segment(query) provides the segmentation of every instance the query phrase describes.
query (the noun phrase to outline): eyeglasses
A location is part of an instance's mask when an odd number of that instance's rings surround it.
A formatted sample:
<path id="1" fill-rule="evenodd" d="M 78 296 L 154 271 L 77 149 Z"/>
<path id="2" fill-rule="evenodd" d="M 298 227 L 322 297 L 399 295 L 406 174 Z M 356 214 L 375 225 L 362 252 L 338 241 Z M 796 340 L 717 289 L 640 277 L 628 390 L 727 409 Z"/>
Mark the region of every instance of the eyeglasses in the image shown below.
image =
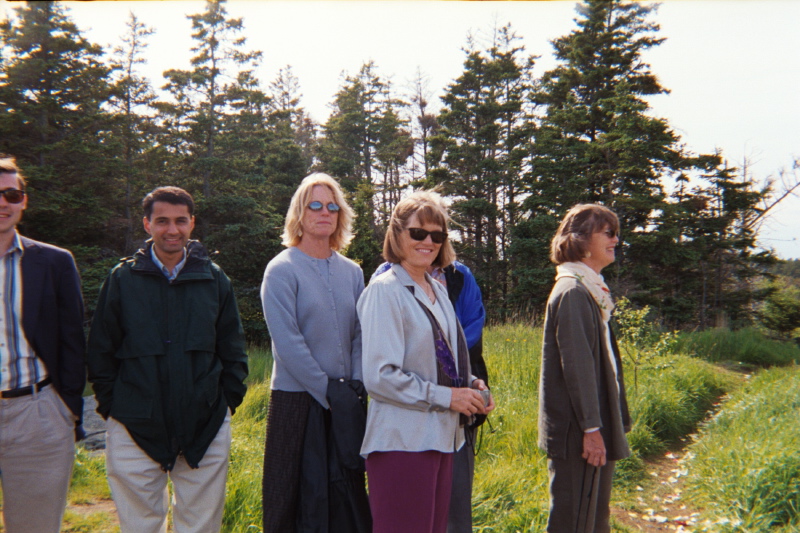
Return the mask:
<path id="1" fill-rule="evenodd" d="M 440 231 L 428 231 L 421 228 L 408 228 L 409 234 L 412 239 L 418 241 L 423 241 L 430 235 L 431 239 L 433 243 L 440 244 L 444 243 L 448 236 L 446 232 Z"/>
<path id="2" fill-rule="evenodd" d="M 619 236 L 619 232 L 615 230 L 607 229 L 608 230 L 604 230 L 600 233 L 604 233 L 609 239 L 612 239 Z"/>
<path id="3" fill-rule="evenodd" d="M 323 204 L 322 202 L 317 201 L 313 201 L 306 206 L 313 211 L 322 211 L 323 206 L 327 207 L 328 211 L 332 213 L 336 213 L 340 210 L 340 206 L 333 202 L 327 204 Z"/>
<path id="4" fill-rule="evenodd" d="M 24 199 L 26 192 L 18 189 L 8 188 L 0 191 L 0 195 L 4 196 L 8 203 L 15 204 L 21 203 Z"/>

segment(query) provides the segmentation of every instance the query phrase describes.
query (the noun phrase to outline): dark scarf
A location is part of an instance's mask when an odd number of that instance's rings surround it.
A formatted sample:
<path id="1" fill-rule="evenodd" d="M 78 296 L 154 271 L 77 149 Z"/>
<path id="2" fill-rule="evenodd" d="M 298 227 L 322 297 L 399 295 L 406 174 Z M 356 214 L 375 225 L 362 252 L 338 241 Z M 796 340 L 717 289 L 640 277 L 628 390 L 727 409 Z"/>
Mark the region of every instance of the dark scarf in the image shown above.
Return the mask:
<path id="1" fill-rule="evenodd" d="M 437 384 L 450 387 L 470 387 L 469 379 L 470 375 L 469 366 L 469 352 L 464 334 L 460 324 L 457 325 L 457 369 L 456 360 L 446 340 L 440 324 L 428 307 L 418 300 L 414 298 L 424 312 L 431 325 L 437 361 Z M 462 422 L 466 422 L 466 417 L 462 415 Z M 413 293 L 413 287 L 408 287 L 409 291 Z"/>

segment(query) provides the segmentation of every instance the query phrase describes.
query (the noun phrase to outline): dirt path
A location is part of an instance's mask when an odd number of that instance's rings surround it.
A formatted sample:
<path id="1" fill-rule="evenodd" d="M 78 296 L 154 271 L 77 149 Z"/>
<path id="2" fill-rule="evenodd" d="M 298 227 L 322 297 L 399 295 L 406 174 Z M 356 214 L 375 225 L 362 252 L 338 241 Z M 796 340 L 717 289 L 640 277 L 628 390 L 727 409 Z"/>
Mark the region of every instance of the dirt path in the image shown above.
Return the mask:
<path id="1" fill-rule="evenodd" d="M 699 511 L 682 498 L 684 482 L 688 472 L 686 462 L 688 452 L 683 448 L 648 462 L 646 468 L 649 479 L 639 487 L 639 496 L 634 496 L 633 509 L 612 508 L 612 514 L 616 520 L 633 531 L 665 531 L 693 532 L 699 524 Z"/>

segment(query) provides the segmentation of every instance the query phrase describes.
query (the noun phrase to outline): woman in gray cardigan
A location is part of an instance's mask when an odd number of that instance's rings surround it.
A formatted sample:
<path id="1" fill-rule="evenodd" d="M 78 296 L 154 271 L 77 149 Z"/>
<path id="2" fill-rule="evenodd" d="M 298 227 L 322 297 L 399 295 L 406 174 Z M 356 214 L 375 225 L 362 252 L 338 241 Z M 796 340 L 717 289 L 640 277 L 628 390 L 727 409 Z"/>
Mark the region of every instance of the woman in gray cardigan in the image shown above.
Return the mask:
<path id="1" fill-rule="evenodd" d="M 272 340 L 273 365 L 266 437 L 263 484 L 263 517 L 265 533 L 290 533 L 296 531 L 368 532 L 370 528 L 369 510 L 364 483 L 363 463 L 356 471 L 342 470 L 339 459 L 342 449 L 328 453 L 335 448 L 332 433 L 342 419 L 341 397 L 345 398 L 344 422 L 348 424 L 361 413 L 360 431 L 356 427 L 352 455 L 359 461 L 358 450 L 364 425 L 366 398 L 361 381 L 361 332 L 356 311 L 356 303 L 364 288 L 363 274 L 359 266 L 335 251 L 345 247 L 351 239 L 352 210 L 346 203 L 338 183 L 326 174 L 316 173 L 305 178 L 292 198 L 285 224 L 283 243 L 287 248 L 267 264 L 261 289 L 262 306 Z M 331 402 L 336 402 L 337 414 L 332 416 Z M 337 500 L 341 494 L 347 494 L 347 501 Z"/>
<path id="2" fill-rule="evenodd" d="M 550 514 L 546 531 L 553 533 L 609 533 L 609 502 L 615 462 L 630 455 L 625 435 L 630 427 L 620 356 L 609 322 L 614 304 L 600 271 L 615 260 L 615 248 L 618 242 L 619 220 L 609 208 L 593 204 L 573 206 L 561 223 L 551 245 L 551 259 L 557 266 L 556 282 L 547 303 L 540 379 L 539 444 L 547 452 L 550 483 Z"/>
<path id="3" fill-rule="evenodd" d="M 364 382 L 370 397 L 366 432 L 361 451 L 366 460 L 374 533 L 445 533 L 451 489 L 453 455 L 464 443 L 464 421 L 477 413 L 485 414 L 495 408 L 485 384 L 470 374 L 466 342 L 445 288 L 426 273 L 427 267 L 449 265 L 454 260 L 454 252 L 447 235 L 448 216 L 438 193 L 417 192 L 402 200 L 394 209 L 384 243 L 384 258 L 392 264 L 391 269 L 373 280 L 364 292 L 357 306 L 362 328 Z"/>

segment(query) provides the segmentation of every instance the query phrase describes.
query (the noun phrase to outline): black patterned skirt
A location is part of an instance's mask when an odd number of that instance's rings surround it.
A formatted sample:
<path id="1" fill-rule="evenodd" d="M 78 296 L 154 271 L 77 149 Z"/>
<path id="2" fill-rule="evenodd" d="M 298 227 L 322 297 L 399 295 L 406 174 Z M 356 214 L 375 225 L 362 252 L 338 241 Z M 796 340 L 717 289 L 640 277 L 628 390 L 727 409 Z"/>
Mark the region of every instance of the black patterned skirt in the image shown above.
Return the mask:
<path id="1" fill-rule="evenodd" d="M 296 520 L 298 509 L 300 476 L 304 439 L 309 409 L 313 398 L 306 392 L 292 392 L 272 390 L 268 408 L 262 488 L 263 528 L 264 533 L 293 533 L 296 529 Z"/>

